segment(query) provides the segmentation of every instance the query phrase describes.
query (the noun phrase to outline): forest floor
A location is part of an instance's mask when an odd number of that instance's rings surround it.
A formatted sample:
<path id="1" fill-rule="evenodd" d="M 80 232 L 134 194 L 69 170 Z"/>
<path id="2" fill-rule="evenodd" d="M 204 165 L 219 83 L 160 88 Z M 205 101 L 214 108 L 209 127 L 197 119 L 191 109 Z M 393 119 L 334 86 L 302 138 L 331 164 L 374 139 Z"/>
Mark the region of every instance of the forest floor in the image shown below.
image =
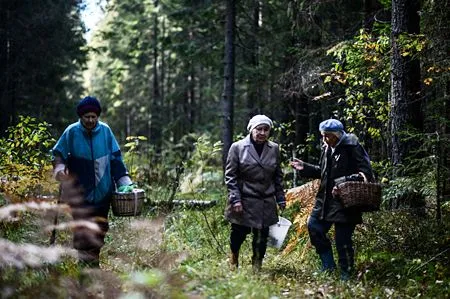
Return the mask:
<path id="1" fill-rule="evenodd" d="M 447 298 L 450 285 L 448 278 L 448 252 L 449 248 L 448 221 L 437 222 L 431 217 L 422 216 L 419 223 L 417 216 L 406 213 L 383 211 L 366 215 L 364 225 L 359 226 L 355 233 L 355 246 L 358 251 L 358 268 L 354 279 L 348 282 L 339 281 L 338 272 L 328 276 L 320 273 L 317 257 L 310 245 L 304 243 L 291 231 L 297 250 L 290 251 L 268 248 L 262 271 L 256 274 L 251 269 L 251 240 L 244 243 L 239 271 L 230 271 L 227 259 L 228 225 L 222 218 L 222 207 L 203 212 L 180 209 L 167 214 L 156 214 L 149 210 L 149 214 L 136 217 L 109 217 L 109 228 L 100 257 L 100 268 L 81 267 L 72 256 L 63 262 L 31 269 L 18 269 L 3 273 L 0 282 L 0 298 L 120 298 L 190 298 L 356 298 Z M 8 230 L 1 233 L 16 242 L 25 240 L 31 244 L 48 244 L 48 231 L 42 229 L 55 218 L 34 217 L 24 217 L 22 224 L 13 222 Z M 56 244 L 68 248 L 72 247 L 71 232 L 64 230 L 57 233 Z M 65 223 L 71 217 L 59 216 L 59 223 Z"/>
<path id="2" fill-rule="evenodd" d="M 164 215 L 155 219 L 143 218 L 116 218 L 110 221 L 110 229 L 107 235 L 107 241 L 101 252 L 100 268 L 84 268 L 78 278 L 64 278 L 65 282 L 62 283 L 66 290 L 68 297 L 73 298 L 139 298 L 143 295 L 147 298 L 166 298 L 171 297 L 174 290 L 184 293 L 174 297 L 194 299 L 203 297 L 191 292 L 183 292 L 184 283 L 178 275 L 170 272 L 175 268 L 187 257 L 184 253 L 173 254 L 166 251 L 162 248 L 162 242 L 164 235 Z M 147 267 L 152 270 L 152 274 L 143 274 L 140 278 L 137 269 L 137 264 L 140 269 Z M 162 285 L 169 286 L 171 290 L 161 290 Z M 158 284 L 160 289 L 154 288 Z M 134 272 L 133 276 L 127 275 Z M 150 282 L 154 279 L 155 283 Z"/>

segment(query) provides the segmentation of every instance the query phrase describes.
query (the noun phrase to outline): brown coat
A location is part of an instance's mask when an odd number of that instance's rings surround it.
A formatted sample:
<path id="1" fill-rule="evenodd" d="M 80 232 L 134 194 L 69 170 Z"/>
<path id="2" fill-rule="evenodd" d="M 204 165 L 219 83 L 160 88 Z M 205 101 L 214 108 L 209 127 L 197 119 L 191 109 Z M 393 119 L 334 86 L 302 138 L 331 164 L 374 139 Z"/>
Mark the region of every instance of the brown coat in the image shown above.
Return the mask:
<path id="1" fill-rule="evenodd" d="M 270 141 L 265 142 L 261 156 L 258 155 L 248 135 L 248 136 L 232 144 L 229 151 L 226 164 L 225 175 L 225 180 L 228 190 L 228 203 L 225 212 L 225 217 L 232 223 L 260 229 L 275 224 L 278 220 L 276 198 L 284 197 L 282 181 L 282 173 L 280 165 L 279 145 Z M 232 211 L 232 203 L 241 201 L 243 208 L 243 213 L 236 213 Z"/>

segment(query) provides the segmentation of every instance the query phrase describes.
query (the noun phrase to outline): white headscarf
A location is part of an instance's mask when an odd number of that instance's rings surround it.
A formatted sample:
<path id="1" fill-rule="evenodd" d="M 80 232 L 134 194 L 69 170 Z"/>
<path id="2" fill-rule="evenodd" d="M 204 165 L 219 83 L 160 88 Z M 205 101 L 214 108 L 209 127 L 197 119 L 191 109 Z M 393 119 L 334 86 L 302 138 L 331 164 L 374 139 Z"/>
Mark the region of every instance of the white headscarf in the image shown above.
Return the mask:
<path id="1" fill-rule="evenodd" d="M 273 123 L 271 119 L 264 115 L 254 115 L 250 120 L 247 126 L 247 130 L 250 132 L 256 127 L 259 125 L 264 124 L 268 125 L 271 129 L 273 127 Z"/>

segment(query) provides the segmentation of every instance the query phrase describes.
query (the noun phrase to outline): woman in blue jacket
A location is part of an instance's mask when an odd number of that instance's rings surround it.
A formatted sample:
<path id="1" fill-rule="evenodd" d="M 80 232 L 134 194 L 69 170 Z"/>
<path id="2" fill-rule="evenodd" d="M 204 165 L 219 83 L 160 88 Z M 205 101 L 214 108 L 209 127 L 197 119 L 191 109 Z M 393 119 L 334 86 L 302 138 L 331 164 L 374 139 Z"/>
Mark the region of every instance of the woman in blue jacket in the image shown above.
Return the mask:
<path id="1" fill-rule="evenodd" d="M 101 107 L 99 102 L 95 97 L 87 96 L 79 102 L 76 110 L 80 120 L 67 127 L 57 142 L 52 151 L 54 159 L 54 177 L 59 181 L 68 181 L 70 177 L 75 181 L 75 185 L 70 187 L 75 188 L 80 187 L 83 193 L 82 200 L 77 202 L 74 198 L 68 198 L 68 202 L 71 206 L 74 220 L 93 220 L 99 225 L 101 232 L 95 233 L 85 228 L 79 228 L 74 231 L 73 242 L 74 248 L 78 250 L 80 260 L 91 266 L 98 266 L 100 250 L 104 243 L 104 237 L 109 228 L 107 220 L 112 194 L 115 188 L 114 183 L 118 186 L 125 186 L 133 184 L 122 159 L 120 148 L 109 126 L 98 120 L 101 113 Z"/>

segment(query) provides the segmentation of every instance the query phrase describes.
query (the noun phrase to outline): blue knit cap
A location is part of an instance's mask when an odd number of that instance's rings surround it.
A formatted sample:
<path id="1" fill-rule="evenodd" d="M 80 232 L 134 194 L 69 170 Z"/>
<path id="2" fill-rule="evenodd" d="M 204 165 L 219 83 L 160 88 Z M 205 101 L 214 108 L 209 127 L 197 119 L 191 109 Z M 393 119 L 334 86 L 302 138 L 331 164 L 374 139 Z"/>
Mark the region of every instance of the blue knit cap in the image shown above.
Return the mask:
<path id="1" fill-rule="evenodd" d="M 338 120 L 334 119 L 328 119 L 326 120 L 321 122 L 319 126 L 319 131 L 322 132 L 343 132 L 344 130 L 343 124 Z"/>
<path id="2" fill-rule="evenodd" d="M 77 113 L 79 117 L 89 112 L 93 112 L 97 114 L 97 116 L 100 116 L 102 110 L 100 104 L 100 103 L 95 97 L 87 96 L 81 100 L 77 106 Z"/>

